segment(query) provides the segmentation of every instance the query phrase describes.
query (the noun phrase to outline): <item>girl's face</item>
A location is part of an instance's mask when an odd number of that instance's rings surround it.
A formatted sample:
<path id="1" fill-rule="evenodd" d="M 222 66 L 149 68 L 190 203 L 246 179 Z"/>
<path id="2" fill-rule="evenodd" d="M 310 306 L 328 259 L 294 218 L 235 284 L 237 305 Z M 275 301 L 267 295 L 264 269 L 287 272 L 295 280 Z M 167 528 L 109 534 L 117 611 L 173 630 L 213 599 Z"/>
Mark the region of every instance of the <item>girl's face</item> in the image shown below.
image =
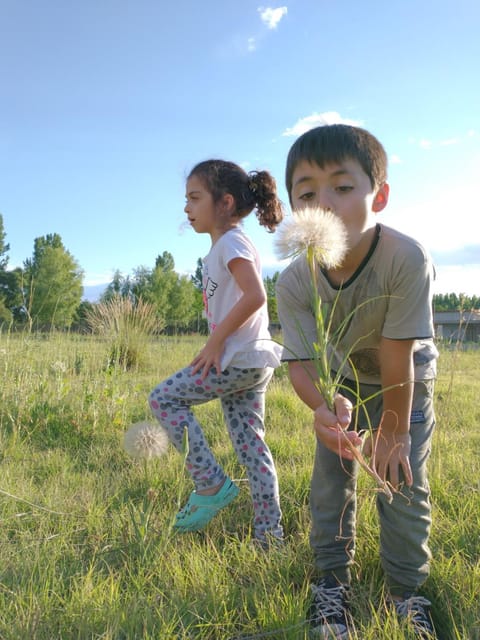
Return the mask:
<path id="1" fill-rule="evenodd" d="M 193 228 L 198 233 L 208 233 L 212 236 L 215 232 L 216 222 L 216 208 L 211 194 L 205 187 L 203 183 L 198 176 L 194 175 L 188 178 L 186 185 L 186 202 L 184 210 L 188 217 L 189 222 Z"/>

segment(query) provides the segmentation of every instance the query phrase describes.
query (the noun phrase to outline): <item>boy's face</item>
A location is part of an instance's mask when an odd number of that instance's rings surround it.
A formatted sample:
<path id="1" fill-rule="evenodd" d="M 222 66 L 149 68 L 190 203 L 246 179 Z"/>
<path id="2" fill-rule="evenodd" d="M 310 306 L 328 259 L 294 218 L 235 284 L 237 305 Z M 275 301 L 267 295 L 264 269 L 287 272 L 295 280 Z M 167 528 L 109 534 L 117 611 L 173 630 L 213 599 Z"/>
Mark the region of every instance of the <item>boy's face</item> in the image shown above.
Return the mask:
<path id="1" fill-rule="evenodd" d="M 304 161 L 299 162 L 293 173 L 290 197 L 292 208 L 298 210 L 307 207 L 318 207 L 332 211 L 336 215 L 343 221 L 347 230 L 349 250 L 353 249 L 359 244 L 366 234 L 375 224 L 375 213 L 380 211 L 386 206 L 388 199 L 388 187 L 386 183 L 374 191 L 369 178 L 357 160 L 348 159 L 339 164 L 329 164 L 322 169 L 319 165 Z"/>

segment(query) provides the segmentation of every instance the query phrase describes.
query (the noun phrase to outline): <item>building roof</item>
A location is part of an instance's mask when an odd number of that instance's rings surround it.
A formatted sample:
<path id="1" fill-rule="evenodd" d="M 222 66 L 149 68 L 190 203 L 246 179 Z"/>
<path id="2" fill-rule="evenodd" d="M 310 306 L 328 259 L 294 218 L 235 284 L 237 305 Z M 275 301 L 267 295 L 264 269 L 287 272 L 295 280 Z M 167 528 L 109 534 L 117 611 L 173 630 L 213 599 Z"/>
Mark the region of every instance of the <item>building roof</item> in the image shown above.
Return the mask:
<path id="1" fill-rule="evenodd" d="M 480 323 L 480 310 L 470 310 L 466 311 L 438 311 L 434 312 L 434 324 L 457 324 L 462 323 L 467 324 Z"/>

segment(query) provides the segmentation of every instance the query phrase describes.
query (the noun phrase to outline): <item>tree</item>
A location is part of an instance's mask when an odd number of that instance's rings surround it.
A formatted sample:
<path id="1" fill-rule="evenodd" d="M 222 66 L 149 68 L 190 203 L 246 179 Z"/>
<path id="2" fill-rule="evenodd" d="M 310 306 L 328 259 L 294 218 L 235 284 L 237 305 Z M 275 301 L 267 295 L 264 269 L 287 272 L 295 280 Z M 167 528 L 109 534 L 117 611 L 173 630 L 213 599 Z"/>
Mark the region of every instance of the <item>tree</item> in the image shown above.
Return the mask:
<path id="1" fill-rule="evenodd" d="M 279 275 L 278 271 L 271 277 L 267 276 L 264 280 L 264 284 L 266 292 L 267 298 L 267 303 L 269 319 L 270 324 L 278 324 L 279 322 L 277 309 L 276 294 L 275 288 Z"/>
<path id="2" fill-rule="evenodd" d="M 173 255 L 169 251 L 164 251 L 161 255 L 157 256 L 155 267 L 156 269 L 159 268 L 166 273 L 170 272 L 174 272 L 175 266 Z"/>
<path id="3" fill-rule="evenodd" d="M 130 297 L 132 294 L 132 283 L 129 277 L 130 276 L 124 277 L 119 270 L 116 270 L 113 275 L 113 280 L 107 287 L 101 297 L 101 302 L 107 302 L 119 296 L 124 297 Z"/>
<path id="4" fill-rule="evenodd" d="M 191 280 L 197 290 L 202 291 L 203 285 L 203 262 L 201 258 L 197 258 L 197 266 L 194 275 L 191 276 Z"/>
<path id="5" fill-rule="evenodd" d="M 9 259 L 7 254 L 10 248 L 9 244 L 5 243 L 6 234 L 4 230 L 4 226 L 3 217 L 0 213 L 0 270 L 4 271 L 7 267 L 8 263 L 8 259 Z"/>
<path id="6" fill-rule="evenodd" d="M 142 301 L 153 306 L 158 319 L 158 326 L 164 328 L 170 332 L 193 330 L 203 330 L 202 313 L 203 305 L 201 291 L 197 290 L 190 276 L 176 274 L 174 259 L 171 253 L 165 251 L 157 257 L 153 269 L 142 266 L 135 269 L 131 277 L 123 277 L 120 273 L 116 272 L 102 299 L 104 303 L 114 296 L 129 297 L 134 305 Z"/>
<path id="7" fill-rule="evenodd" d="M 30 323 L 42 328 L 49 327 L 57 327 L 62 328 L 71 326 L 76 311 L 80 304 L 83 290 L 82 284 L 83 272 L 73 257 L 64 247 L 61 238 L 57 233 L 35 239 L 33 257 L 24 261 L 24 289 L 25 311 Z"/>
<path id="8" fill-rule="evenodd" d="M 449 311 L 464 311 L 480 309 L 480 298 L 475 295 L 471 297 L 464 294 L 449 293 L 447 294 L 434 294 L 433 299 L 433 309 L 438 312 Z"/>
<path id="9" fill-rule="evenodd" d="M 9 272 L 7 269 L 9 259 L 7 255 L 10 247 L 5 241 L 6 235 L 4 229 L 3 217 L 0 213 L 0 324 L 5 324 L 10 325 L 17 316 L 18 312 L 22 305 L 22 298 L 20 282 L 21 282 L 21 269 L 15 269 Z"/>

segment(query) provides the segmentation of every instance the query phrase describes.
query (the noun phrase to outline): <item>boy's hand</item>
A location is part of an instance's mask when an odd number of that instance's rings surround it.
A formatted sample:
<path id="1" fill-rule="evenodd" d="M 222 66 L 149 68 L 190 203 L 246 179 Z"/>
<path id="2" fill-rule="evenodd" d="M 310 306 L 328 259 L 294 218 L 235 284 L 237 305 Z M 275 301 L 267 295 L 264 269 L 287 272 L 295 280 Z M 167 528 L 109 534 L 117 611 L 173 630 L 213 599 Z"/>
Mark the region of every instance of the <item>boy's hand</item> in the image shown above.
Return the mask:
<path id="1" fill-rule="evenodd" d="M 373 435 L 369 435 L 365 441 L 363 449 L 364 455 L 371 458 L 370 465 L 378 474 L 383 480 L 387 480 L 396 488 L 400 485 L 399 469 L 402 469 L 407 487 L 413 485 L 413 478 L 409 459 L 411 444 L 411 439 L 409 433 L 398 434 L 394 432 L 390 433 L 380 428 Z"/>
<path id="2" fill-rule="evenodd" d="M 324 446 L 347 460 L 353 460 L 355 456 L 349 448 L 345 440 L 346 438 L 355 447 L 361 446 L 363 441 L 356 431 L 346 431 L 350 423 L 352 411 L 352 405 L 350 401 L 342 395 L 338 394 L 335 399 L 335 413 L 329 410 L 324 403 L 314 411 L 314 429 L 319 440 Z"/>

